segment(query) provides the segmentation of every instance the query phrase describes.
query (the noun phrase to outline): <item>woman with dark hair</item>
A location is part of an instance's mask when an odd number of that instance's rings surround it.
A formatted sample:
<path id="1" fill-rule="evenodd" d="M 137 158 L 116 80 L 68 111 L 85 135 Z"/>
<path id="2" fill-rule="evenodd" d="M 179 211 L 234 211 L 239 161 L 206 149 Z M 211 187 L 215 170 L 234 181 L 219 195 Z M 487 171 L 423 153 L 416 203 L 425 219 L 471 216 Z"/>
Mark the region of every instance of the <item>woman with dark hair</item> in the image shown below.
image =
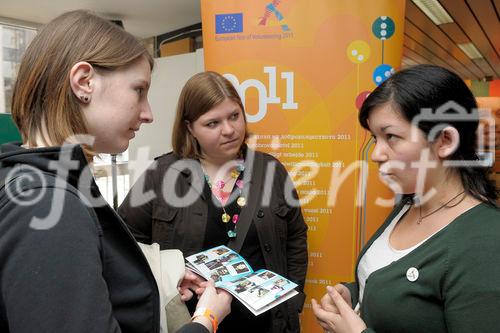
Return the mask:
<path id="1" fill-rule="evenodd" d="M 500 331 L 500 317 L 498 313 L 500 297 L 500 211 L 497 206 L 498 190 L 488 176 L 489 169 L 483 166 L 477 155 L 476 131 L 478 127 L 478 116 L 474 97 L 463 81 L 450 70 L 430 65 L 419 65 L 394 74 L 370 94 L 360 110 L 359 118 L 361 125 L 371 132 L 376 143 L 371 158 L 379 164 L 380 176 L 401 199 L 387 219 L 362 250 L 356 266 L 356 282 L 327 287 L 327 292 L 320 302 L 312 301 L 313 310 L 320 325 L 329 332 L 493 332 Z"/>
<path id="2" fill-rule="evenodd" d="M 234 86 L 220 74 L 213 72 L 203 72 L 195 75 L 187 81 L 180 94 L 172 137 L 173 152 L 158 157 L 155 162 L 134 185 L 119 209 L 119 213 L 130 228 L 138 241 L 145 243 L 158 242 L 162 249 L 178 248 L 187 256 L 220 245 L 227 245 L 242 255 L 255 270 L 266 268 L 286 277 L 299 285 L 300 294 L 265 313 L 255 316 L 239 302 L 233 302 L 231 313 L 220 326 L 220 332 L 299 332 L 299 316 L 305 297 L 303 290 L 307 267 L 307 229 L 293 185 L 283 165 L 270 155 L 249 149 L 246 144 L 248 133 L 243 104 Z M 153 193 L 154 200 L 145 201 L 141 193 Z"/>

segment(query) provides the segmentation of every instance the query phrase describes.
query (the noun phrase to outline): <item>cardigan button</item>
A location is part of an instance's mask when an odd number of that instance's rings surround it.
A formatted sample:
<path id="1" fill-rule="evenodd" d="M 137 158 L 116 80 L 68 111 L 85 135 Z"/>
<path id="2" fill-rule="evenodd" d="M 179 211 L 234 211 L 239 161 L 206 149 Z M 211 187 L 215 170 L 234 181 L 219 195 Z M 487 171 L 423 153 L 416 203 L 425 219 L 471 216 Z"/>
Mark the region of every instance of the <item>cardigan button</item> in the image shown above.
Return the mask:
<path id="1" fill-rule="evenodd" d="M 270 251 L 271 253 L 272 248 L 270 244 L 266 243 L 265 245 L 264 243 L 264 250 L 269 253 Z"/>
<path id="2" fill-rule="evenodd" d="M 257 214 L 258 219 L 259 218 L 263 218 L 264 216 L 264 211 L 261 209 L 260 208 Z"/>

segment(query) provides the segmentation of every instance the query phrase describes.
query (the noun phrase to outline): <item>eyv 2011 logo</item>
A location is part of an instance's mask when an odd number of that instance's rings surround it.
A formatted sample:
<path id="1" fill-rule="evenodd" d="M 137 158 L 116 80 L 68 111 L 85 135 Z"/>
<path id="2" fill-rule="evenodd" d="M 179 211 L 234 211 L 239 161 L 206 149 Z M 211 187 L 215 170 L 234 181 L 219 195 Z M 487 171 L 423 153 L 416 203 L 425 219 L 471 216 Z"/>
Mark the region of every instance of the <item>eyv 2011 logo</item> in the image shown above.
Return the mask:
<path id="1" fill-rule="evenodd" d="M 261 121 L 266 116 L 268 109 L 268 104 L 281 104 L 282 110 L 294 110 L 298 109 L 299 105 L 294 98 L 294 72 L 281 72 L 280 78 L 286 82 L 286 95 L 282 104 L 282 98 L 276 95 L 277 69 L 275 66 L 265 66 L 262 71 L 268 75 L 268 86 L 256 79 L 248 79 L 240 83 L 238 78 L 234 74 L 228 73 L 224 75 L 235 87 L 241 97 L 243 105 L 245 105 L 246 90 L 249 88 L 255 88 L 258 93 L 258 112 L 254 114 L 247 114 L 247 121 L 252 123 Z"/>

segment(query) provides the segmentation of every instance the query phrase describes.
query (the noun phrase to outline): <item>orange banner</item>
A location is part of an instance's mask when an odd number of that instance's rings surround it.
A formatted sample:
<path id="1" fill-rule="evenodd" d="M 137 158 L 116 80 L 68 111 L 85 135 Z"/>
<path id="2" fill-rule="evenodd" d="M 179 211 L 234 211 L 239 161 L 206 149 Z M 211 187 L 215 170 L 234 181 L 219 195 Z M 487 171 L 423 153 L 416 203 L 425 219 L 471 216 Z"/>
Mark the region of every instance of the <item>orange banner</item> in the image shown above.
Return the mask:
<path id="1" fill-rule="evenodd" d="M 321 332 L 310 309 L 310 297 L 319 298 L 325 293 L 325 286 L 353 279 L 355 261 L 362 245 L 381 223 L 391 207 L 393 194 L 378 181 L 377 167 L 368 162 L 372 143 L 369 134 L 360 127 L 357 120 L 358 109 L 368 94 L 394 72 L 401 64 L 405 0 L 314 0 L 252 0 L 215 1 L 202 0 L 202 16 L 205 68 L 222 73 L 234 83 L 244 101 L 250 130 L 255 134 L 252 146 L 275 156 L 285 165 L 292 176 L 303 204 L 302 209 L 309 228 L 309 253 L 310 261 L 306 286 L 307 298 L 301 324 L 303 333 Z"/>

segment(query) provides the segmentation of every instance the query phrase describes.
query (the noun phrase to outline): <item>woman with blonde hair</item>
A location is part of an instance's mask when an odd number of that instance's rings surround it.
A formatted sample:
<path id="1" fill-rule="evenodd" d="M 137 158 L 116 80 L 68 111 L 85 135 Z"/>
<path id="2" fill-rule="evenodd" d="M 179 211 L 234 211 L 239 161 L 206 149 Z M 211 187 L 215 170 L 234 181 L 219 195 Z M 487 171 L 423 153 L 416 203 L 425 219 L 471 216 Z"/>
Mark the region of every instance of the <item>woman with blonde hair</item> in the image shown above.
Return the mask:
<path id="1" fill-rule="evenodd" d="M 92 156 L 98 153 L 122 153 L 141 125 L 153 121 L 147 96 L 154 61 L 143 45 L 135 38 L 116 25 L 85 11 L 72 11 L 59 16 L 40 30 L 26 51 L 22 61 L 13 94 L 12 115 L 22 135 L 23 142 L 0 145 L 0 332 L 160 332 L 160 312 L 158 288 L 148 263 L 125 224 L 101 196 L 89 168 Z M 229 312 L 230 295 L 216 290 L 211 282 L 199 302 L 199 306 L 220 320 Z M 201 316 L 182 328 L 181 332 L 213 332 L 217 328 L 209 316 Z"/>

